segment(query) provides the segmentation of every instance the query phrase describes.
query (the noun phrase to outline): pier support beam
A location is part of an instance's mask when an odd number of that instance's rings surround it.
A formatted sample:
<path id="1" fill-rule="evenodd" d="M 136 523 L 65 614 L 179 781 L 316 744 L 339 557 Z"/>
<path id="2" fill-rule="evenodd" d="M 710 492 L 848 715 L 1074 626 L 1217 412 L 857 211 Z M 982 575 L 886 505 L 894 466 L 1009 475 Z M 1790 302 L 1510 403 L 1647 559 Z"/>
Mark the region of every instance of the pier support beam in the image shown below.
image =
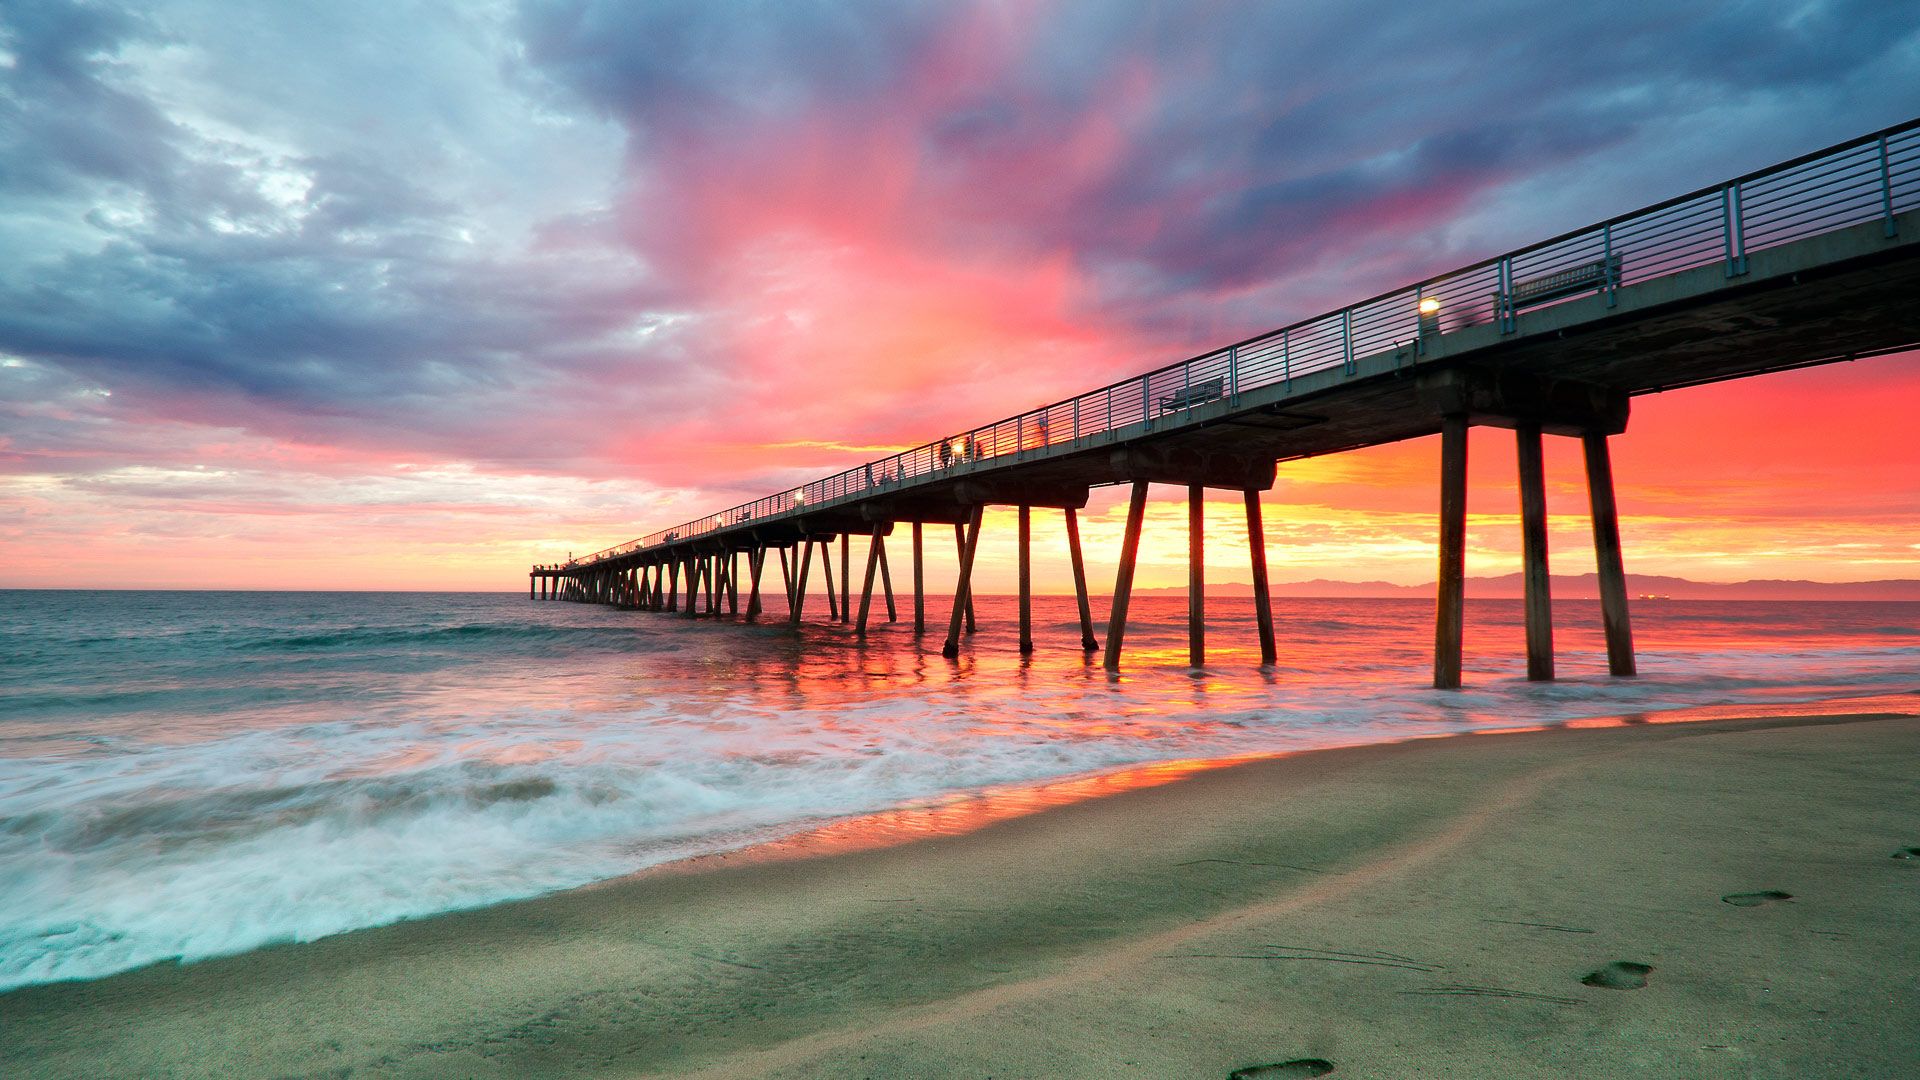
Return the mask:
<path id="1" fill-rule="evenodd" d="M 762 610 L 760 594 L 760 586 L 765 563 L 766 550 L 765 546 L 757 546 L 748 552 L 750 584 L 746 616 L 748 622 L 756 621 Z"/>
<path id="2" fill-rule="evenodd" d="M 970 592 L 966 598 L 965 611 L 965 631 L 970 635 L 977 631 L 977 625 L 972 597 Z M 965 526 L 956 523 L 954 527 L 957 557 L 964 558 L 966 545 Z M 977 510 L 981 508 L 976 505 L 973 509 Z"/>
<path id="3" fill-rule="evenodd" d="M 1442 423 L 1441 469 L 1434 677 L 1435 689 L 1457 689 L 1461 686 L 1468 439 L 1468 418 L 1463 412 L 1444 415 Z"/>
<path id="4" fill-rule="evenodd" d="M 948 636 L 942 650 L 944 657 L 957 659 L 963 620 L 971 610 L 971 577 L 980 533 L 983 507 L 975 504 L 969 511 L 969 519 L 961 545 L 960 561 Z"/>
<path id="5" fill-rule="evenodd" d="M 777 549 L 784 592 L 790 617 L 794 602 L 794 574 L 789 562 L 789 549 L 785 545 Z"/>
<path id="6" fill-rule="evenodd" d="M 790 621 L 797 625 L 801 622 L 814 546 L 812 542 L 802 541 L 796 554 L 798 563 L 790 612 Z"/>
<path id="7" fill-rule="evenodd" d="M 841 621 L 841 611 L 832 568 L 832 553 L 829 540 L 821 540 L 818 544 L 820 552 L 826 594 L 829 607 L 829 621 Z"/>
<path id="8" fill-rule="evenodd" d="M 868 556 L 859 612 L 856 624 L 856 635 L 862 638 L 866 636 L 873 593 L 878 569 L 884 554 L 883 524 L 875 524 L 870 539 Z"/>
<path id="9" fill-rule="evenodd" d="M 915 635 L 923 635 L 925 631 L 925 585 L 923 554 L 923 524 L 915 520 L 912 524 L 911 544 L 912 548 L 913 596 L 914 608 L 913 631 Z"/>
<path id="10" fill-rule="evenodd" d="M 887 611 L 888 623 L 898 622 L 898 614 L 891 580 L 890 569 L 886 547 L 882 542 L 879 549 L 879 569 Z"/>
<path id="11" fill-rule="evenodd" d="M 1089 598 L 1076 509 L 1068 508 L 1064 511 L 1069 550 L 1079 615 L 1083 650 L 1089 652 L 1095 651 L 1100 647 L 1093 633 Z"/>
<path id="12" fill-rule="evenodd" d="M 1032 636 L 1031 526 L 1031 507 L 1022 503 L 1018 508 L 1018 571 L 1019 651 L 1024 655 L 1034 652 Z"/>
<path id="13" fill-rule="evenodd" d="M 1204 485 L 1194 484 L 1188 487 L 1189 531 L 1189 579 L 1188 586 L 1189 646 L 1190 666 L 1198 668 L 1205 664 L 1204 531 Z"/>
<path id="14" fill-rule="evenodd" d="M 1110 671 L 1118 671 L 1125 633 L 1127 616 L 1149 485 L 1147 481 L 1139 480 L 1133 484 L 1108 627 L 1104 666 Z"/>
<path id="15" fill-rule="evenodd" d="M 1534 681 L 1551 681 L 1554 677 L 1553 635 L 1551 613 L 1547 514 L 1544 487 L 1544 472 L 1541 427 L 1527 422 L 1516 427 L 1519 492 L 1521 506 L 1526 649 L 1528 678 Z"/>
<path id="16" fill-rule="evenodd" d="M 839 539 L 841 584 L 840 621 L 845 624 L 851 620 L 850 603 L 850 534 L 842 532 Z"/>
<path id="17" fill-rule="evenodd" d="M 1277 656 L 1266 555 L 1260 490 L 1248 488 L 1244 493 L 1248 539 L 1257 626 L 1263 666 L 1273 666 L 1277 661 Z"/>
<path id="18" fill-rule="evenodd" d="M 666 611 L 673 612 L 678 611 L 678 603 L 680 560 L 675 556 L 669 564 L 669 579 L 667 593 Z"/>
<path id="19" fill-rule="evenodd" d="M 1614 489 L 1607 435 L 1599 432 L 1589 432 L 1582 436 L 1597 562 L 1598 578 L 1610 673 L 1616 676 L 1634 676 L 1636 669 Z"/>

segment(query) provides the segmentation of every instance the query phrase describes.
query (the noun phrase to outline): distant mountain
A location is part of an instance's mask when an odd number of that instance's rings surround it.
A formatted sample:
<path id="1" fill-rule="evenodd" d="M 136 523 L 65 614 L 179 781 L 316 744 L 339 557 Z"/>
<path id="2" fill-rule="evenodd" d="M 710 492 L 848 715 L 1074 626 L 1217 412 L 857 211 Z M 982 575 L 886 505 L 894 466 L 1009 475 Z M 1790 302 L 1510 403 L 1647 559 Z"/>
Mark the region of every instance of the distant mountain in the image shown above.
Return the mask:
<path id="1" fill-rule="evenodd" d="M 1821 582 L 1805 580 L 1759 579 L 1730 583 L 1700 582 L 1673 576 L 1628 574 L 1627 583 L 1630 599 L 1651 598 L 1682 600 L 1753 600 L 1920 601 L 1920 579 L 1888 579 L 1859 582 Z M 1432 598 L 1435 585 L 1406 586 L 1383 581 L 1314 580 L 1272 583 L 1272 594 L 1277 597 L 1376 598 Z M 1470 598 L 1521 598 L 1524 587 L 1521 573 L 1467 579 L 1466 590 Z M 1596 599 L 1598 595 L 1597 573 L 1553 576 L 1551 584 L 1552 596 L 1564 599 Z M 1208 595 L 1251 596 L 1249 583 L 1228 582 L 1208 585 Z M 1136 590 L 1142 595 L 1185 595 L 1184 586 Z"/>

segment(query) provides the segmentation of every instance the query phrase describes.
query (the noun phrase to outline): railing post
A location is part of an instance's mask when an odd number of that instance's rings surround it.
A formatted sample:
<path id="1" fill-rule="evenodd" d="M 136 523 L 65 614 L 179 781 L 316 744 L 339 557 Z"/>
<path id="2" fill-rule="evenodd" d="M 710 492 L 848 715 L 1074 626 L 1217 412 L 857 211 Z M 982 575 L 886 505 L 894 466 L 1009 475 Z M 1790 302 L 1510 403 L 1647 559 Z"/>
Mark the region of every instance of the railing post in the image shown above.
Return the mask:
<path id="1" fill-rule="evenodd" d="M 1150 403 L 1150 373 L 1141 377 L 1143 422 L 1149 430 L 1152 426 L 1152 417 Z"/>
<path id="2" fill-rule="evenodd" d="M 1619 283 L 1618 267 L 1614 260 L 1611 238 L 1611 222 L 1603 227 L 1603 265 L 1605 280 L 1606 307 L 1611 308 L 1617 306 L 1617 291 Z"/>
<path id="3" fill-rule="evenodd" d="M 1501 334 L 1513 333 L 1516 328 L 1512 295 L 1512 283 L 1511 256 L 1501 258 L 1498 265 L 1496 313 Z"/>
<path id="4" fill-rule="evenodd" d="M 1722 188 L 1723 217 L 1726 263 L 1726 276 L 1730 278 L 1747 273 L 1740 201 L 1740 185 L 1734 184 Z"/>
<path id="5" fill-rule="evenodd" d="M 1290 365 L 1290 328 L 1283 328 L 1282 333 L 1283 359 L 1283 386 L 1290 389 L 1291 378 Z"/>
<path id="6" fill-rule="evenodd" d="M 1072 422 L 1073 444 L 1077 449 L 1080 439 L 1080 400 L 1077 396 L 1072 403 Z"/>
<path id="7" fill-rule="evenodd" d="M 1229 385 L 1229 400 L 1234 406 L 1238 406 L 1239 393 L 1237 363 L 1237 345 L 1229 347 L 1228 365 Z"/>
<path id="8" fill-rule="evenodd" d="M 1424 309 L 1425 298 L 1424 293 L 1424 283 L 1416 284 L 1415 293 L 1416 331 L 1414 338 L 1414 354 L 1416 358 L 1425 354 L 1425 330 L 1428 317 Z"/>
<path id="9" fill-rule="evenodd" d="M 1343 365 L 1343 374 L 1350 376 L 1355 373 L 1355 365 L 1351 323 L 1352 308 L 1348 307 L 1342 310 L 1342 329 L 1344 354 Z"/>
<path id="10" fill-rule="evenodd" d="M 1878 141 L 1879 170 L 1882 182 L 1882 195 L 1884 222 L 1883 228 L 1884 236 L 1890 239 L 1897 237 L 1897 226 L 1895 221 L 1889 158 L 1888 139 L 1883 134 Z"/>

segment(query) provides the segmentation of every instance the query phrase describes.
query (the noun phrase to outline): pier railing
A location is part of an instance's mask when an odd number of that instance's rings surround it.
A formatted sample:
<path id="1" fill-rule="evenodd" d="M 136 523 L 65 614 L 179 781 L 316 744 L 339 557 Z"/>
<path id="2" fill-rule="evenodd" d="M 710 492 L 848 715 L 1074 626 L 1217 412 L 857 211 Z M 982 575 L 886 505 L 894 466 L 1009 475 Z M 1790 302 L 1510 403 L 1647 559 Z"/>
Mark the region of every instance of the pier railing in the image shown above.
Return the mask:
<path id="1" fill-rule="evenodd" d="M 589 565 L 646 548 L 911 487 L 975 465 L 1066 445 L 1077 448 L 1118 440 L 1122 432 L 1162 431 L 1194 422 L 1193 409 L 1255 388 L 1288 383 L 1304 374 L 1339 369 L 1352 376 L 1360 358 L 1411 345 L 1417 358 L 1427 337 L 1471 326 L 1496 324 L 1501 334 L 1516 332 L 1516 314 L 1599 293 L 1610 306 L 1621 287 L 1719 263 L 1731 279 L 1745 274 L 1750 253 L 1882 218 L 1892 236 L 1895 215 L 1920 205 L 1920 118 L 1586 227 L 1009 418 L 977 427 L 576 559 L 568 567 Z"/>

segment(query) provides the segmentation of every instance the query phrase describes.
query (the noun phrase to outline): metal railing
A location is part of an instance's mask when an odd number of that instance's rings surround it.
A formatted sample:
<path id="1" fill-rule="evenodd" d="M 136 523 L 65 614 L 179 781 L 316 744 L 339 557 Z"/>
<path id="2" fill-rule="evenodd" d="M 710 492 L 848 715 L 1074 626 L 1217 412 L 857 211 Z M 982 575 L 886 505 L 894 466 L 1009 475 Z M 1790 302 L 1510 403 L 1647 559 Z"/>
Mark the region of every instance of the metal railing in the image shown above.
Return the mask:
<path id="1" fill-rule="evenodd" d="M 1920 117 L 1902 124 L 1574 231 L 1015 416 L 962 432 L 561 564 L 568 569 L 758 521 L 790 516 L 966 473 L 982 461 L 999 463 L 1060 445 L 1080 448 L 1190 424 L 1194 408 L 1335 367 L 1352 376 L 1358 359 L 1411 345 L 1417 358 L 1429 336 L 1477 325 L 1497 324 L 1501 334 L 1516 332 L 1516 314 L 1600 293 L 1612 307 L 1618 288 L 1719 263 L 1730 278 L 1744 275 L 1750 253 L 1881 218 L 1892 237 L 1895 216 L 1920 204 Z"/>

